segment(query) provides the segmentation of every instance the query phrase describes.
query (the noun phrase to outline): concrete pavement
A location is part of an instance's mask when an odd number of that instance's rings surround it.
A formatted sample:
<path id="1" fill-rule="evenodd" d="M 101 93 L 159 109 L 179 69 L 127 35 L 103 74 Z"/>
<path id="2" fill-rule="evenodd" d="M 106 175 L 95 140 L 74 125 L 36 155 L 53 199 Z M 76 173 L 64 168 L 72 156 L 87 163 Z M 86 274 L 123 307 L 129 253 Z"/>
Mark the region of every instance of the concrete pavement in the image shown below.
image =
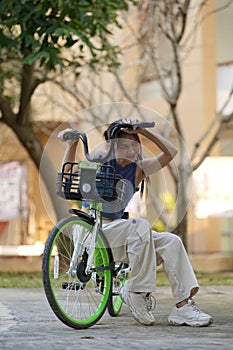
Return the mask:
<path id="1" fill-rule="evenodd" d="M 50 308 L 45 297 L 43 289 L 16 289 L 10 288 L 0 289 L 0 350 L 7 350 L 19 348 L 25 350 L 30 349 L 51 349 L 62 350 L 68 347 L 82 350 L 111 349 L 139 349 L 180 350 L 185 349 L 190 350 L 195 349 L 199 350 L 203 349 L 208 350 L 222 349 L 227 350 L 233 349 L 233 287 L 216 287 L 202 287 L 195 300 L 202 309 L 213 316 L 214 322 L 211 326 L 198 328 L 183 326 L 172 326 L 167 324 L 167 317 L 173 305 L 173 301 L 169 287 L 158 287 L 156 295 L 157 305 L 155 310 L 156 325 L 148 327 L 139 325 L 132 317 L 127 306 L 124 305 L 118 317 L 112 318 L 107 311 L 97 325 L 82 331 L 69 328 L 58 320 Z"/>

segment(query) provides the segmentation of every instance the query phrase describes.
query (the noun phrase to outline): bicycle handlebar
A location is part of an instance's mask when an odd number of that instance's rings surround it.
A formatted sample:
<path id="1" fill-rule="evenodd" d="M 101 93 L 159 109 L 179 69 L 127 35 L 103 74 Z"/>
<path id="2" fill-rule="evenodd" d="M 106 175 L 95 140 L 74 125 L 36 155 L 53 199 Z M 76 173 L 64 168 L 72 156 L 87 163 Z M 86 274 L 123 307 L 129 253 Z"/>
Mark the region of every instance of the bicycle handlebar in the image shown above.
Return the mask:
<path id="1" fill-rule="evenodd" d="M 132 129 L 135 127 L 144 128 L 151 128 L 155 126 L 157 124 L 153 121 L 149 121 L 135 122 L 134 124 L 126 123 L 119 121 L 112 129 L 110 132 L 110 145 L 109 149 L 107 153 L 104 157 L 102 155 L 91 157 L 89 154 L 87 137 L 85 133 L 82 131 L 77 130 L 67 131 L 63 136 L 64 141 L 77 141 L 80 139 L 82 140 L 84 147 L 84 151 L 86 159 L 91 162 L 97 162 L 104 163 L 109 157 L 112 151 L 113 147 L 113 140 L 118 131 L 125 128 Z"/>
<path id="2" fill-rule="evenodd" d="M 129 129 L 133 129 L 134 127 L 139 128 L 150 128 L 155 126 L 155 122 L 153 121 L 143 121 L 141 122 L 139 121 L 132 124 L 130 123 L 126 123 L 119 121 L 120 122 L 116 123 L 110 132 L 110 139 L 114 138 L 117 132 L 121 129 L 127 128 Z"/>

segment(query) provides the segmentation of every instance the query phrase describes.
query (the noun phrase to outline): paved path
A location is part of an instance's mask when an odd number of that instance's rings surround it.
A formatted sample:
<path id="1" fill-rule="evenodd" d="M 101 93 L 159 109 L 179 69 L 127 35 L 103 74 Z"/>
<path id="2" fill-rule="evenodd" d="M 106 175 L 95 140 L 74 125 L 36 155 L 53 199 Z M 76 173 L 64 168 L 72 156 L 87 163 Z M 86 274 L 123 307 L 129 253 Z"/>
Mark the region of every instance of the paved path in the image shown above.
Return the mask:
<path id="1" fill-rule="evenodd" d="M 209 350 L 221 349 L 228 350 L 233 349 L 233 287 L 202 287 L 195 300 L 201 308 L 213 316 L 214 324 L 208 327 L 196 328 L 183 326 L 179 327 L 168 325 L 167 317 L 172 307 L 172 300 L 169 287 L 159 287 L 156 296 L 157 301 L 156 314 L 156 325 L 148 327 L 139 325 L 132 317 L 127 306 L 123 306 L 120 316 L 113 318 L 106 313 L 98 324 L 89 329 L 80 331 L 69 328 L 60 322 L 49 308 L 43 289 L 0 289 L 0 349 L 4 350 L 20 348 L 26 350 L 38 349 L 63 350 L 68 348 L 80 350 L 117 349 L 133 349 L 184 350 L 198 350 L 202 349 Z"/>

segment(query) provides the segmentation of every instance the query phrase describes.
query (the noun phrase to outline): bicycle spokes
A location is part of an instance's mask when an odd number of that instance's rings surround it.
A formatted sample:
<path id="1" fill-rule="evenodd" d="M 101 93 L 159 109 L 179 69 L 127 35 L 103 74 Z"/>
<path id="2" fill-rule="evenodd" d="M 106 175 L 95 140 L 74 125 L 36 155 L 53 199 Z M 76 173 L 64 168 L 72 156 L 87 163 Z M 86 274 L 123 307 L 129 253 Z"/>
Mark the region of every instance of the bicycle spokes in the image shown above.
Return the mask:
<path id="1" fill-rule="evenodd" d="M 91 247 L 93 226 L 75 218 L 70 217 L 62 220 L 51 232 L 47 241 L 43 258 L 43 278 L 44 286 L 47 298 L 55 314 L 67 325 L 77 329 L 86 328 L 96 323 L 103 314 L 106 308 L 111 289 L 112 277 L 112 265 L 106 243 L 100 231 L 98 233 L 96 239 L 96 245 L 94 249 Z M 89 267 L 88 263 L 90 250 L 94 252 L 92 262 Z M 75 231 L 74 237 L 74 226 L 78 226 Z"/>

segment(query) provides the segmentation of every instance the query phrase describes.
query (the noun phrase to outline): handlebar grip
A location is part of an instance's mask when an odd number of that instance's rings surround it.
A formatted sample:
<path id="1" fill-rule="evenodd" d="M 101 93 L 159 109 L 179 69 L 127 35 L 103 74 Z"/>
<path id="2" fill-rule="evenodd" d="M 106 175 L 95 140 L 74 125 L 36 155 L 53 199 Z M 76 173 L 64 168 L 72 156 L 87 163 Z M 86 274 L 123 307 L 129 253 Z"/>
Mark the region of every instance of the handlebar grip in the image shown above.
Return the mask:
<path id="1" fill-rule="evenodd" d="M 133 124 L 133 126 L 136 126 L 142 128 L 151 128 L 155 126 L 157 124 L 153 121 L 140 121 Z"/>
<path id="2" fill-rule="evenodd" d="M 64 141 L 77 141 L 80 137 L 81 136 L 80 132 L 76 130 L 71 130 L 73 131 L 68 131 L 64 133 L 63 137 Z"/>

